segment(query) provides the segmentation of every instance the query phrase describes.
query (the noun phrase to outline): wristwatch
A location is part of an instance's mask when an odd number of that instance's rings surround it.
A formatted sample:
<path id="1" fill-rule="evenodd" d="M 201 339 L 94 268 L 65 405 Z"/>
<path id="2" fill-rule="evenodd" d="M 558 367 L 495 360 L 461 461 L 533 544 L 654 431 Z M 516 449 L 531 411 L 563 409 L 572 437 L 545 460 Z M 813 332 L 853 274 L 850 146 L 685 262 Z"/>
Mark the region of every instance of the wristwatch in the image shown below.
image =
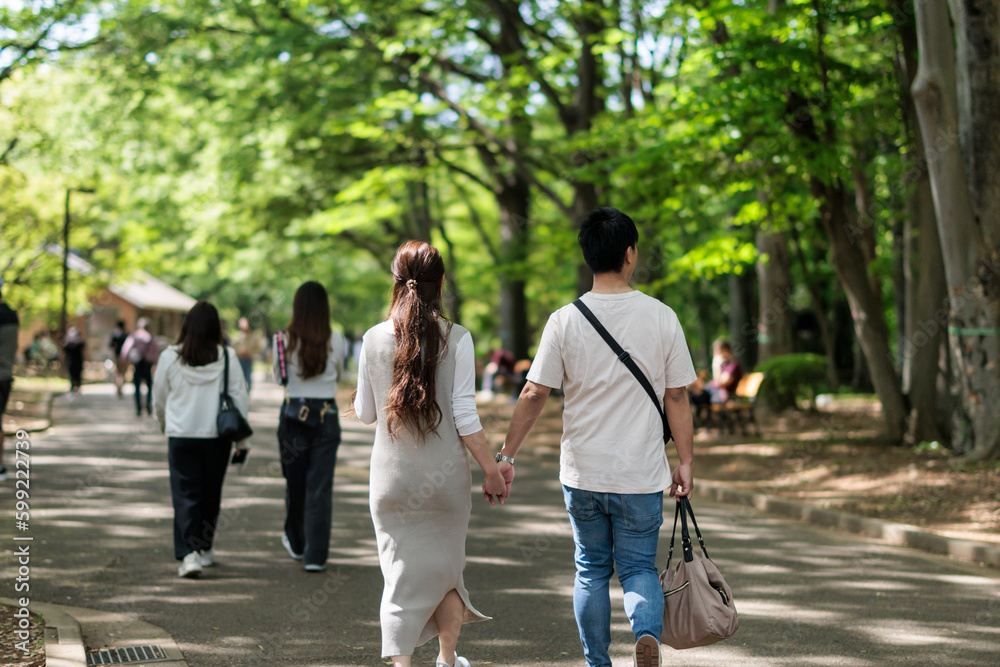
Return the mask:
<path id="1" fill-rule="evenodd" d="M 507 462 L 514 466 L 514 458 L 503 455 L 501 452 L 497 452 L 495 459 L 496 463 Z"/>

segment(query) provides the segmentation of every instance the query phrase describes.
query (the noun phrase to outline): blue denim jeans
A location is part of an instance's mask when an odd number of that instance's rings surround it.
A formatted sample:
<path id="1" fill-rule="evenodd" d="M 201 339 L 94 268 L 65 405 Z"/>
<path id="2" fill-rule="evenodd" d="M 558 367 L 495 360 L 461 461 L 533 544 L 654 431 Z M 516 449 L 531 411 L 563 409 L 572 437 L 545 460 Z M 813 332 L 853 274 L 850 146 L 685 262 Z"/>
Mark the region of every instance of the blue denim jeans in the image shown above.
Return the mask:
<path id="1" fill-rule="evenodd" d="M 655 563 L 659 529 L 663 521 L 662 506 L 662 492 L 643 494 L 598 493 L 564 486 L 564 496 L 574 534 L 576 573 L 574 589 L 574 610 L 588 667 L 611 667 L 612 663 L 609 656 L 611 611 L 609 581 L 616 568 L 624 593 L 624 607 L 636 640 L 643 635 L 650 634 L 658 640 L 661 635 L 664 599 Z"/>

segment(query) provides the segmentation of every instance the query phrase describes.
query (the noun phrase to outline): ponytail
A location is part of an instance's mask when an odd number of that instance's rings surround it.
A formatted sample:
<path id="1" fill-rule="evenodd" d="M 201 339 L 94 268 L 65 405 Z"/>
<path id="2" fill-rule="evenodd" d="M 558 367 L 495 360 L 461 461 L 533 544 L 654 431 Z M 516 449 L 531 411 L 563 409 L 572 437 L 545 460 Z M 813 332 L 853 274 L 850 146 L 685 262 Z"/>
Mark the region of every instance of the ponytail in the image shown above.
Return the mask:
<path id="1" fill-rule="evenodd" d="M 404 428 L 424 438 L 431 433 L 436 433 L 442 419 L 442 412 L 436 400 L 436 374 L 439 361 L 446 348 L 446 336 L 438 321 L 443 318 L 441 311 L 441 292 L 444 274 L 444 264 L 439 252 L 427 243 L 412 240 L 400 247 L 393 261 L 392 268 L 394 283 L 389 318 L 393 323 L 396 340 L 391 387 L 386 401 L 387 429 L 394 438 Z"/>

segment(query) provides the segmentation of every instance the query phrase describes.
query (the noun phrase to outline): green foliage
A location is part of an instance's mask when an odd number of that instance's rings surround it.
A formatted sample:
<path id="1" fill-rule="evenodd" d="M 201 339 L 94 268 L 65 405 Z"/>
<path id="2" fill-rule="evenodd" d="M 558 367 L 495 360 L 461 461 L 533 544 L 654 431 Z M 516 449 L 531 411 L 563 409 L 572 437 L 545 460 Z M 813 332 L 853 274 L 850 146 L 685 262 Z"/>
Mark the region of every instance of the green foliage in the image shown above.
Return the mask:
<path id="1" fill-rule="evenodd" d="M 406 238 L 428 238 L 445 252 L 451 279 L 446 297 L 483 351 L 497 342 L 501 278 L 523 275 L 530 339 L 536 340 L 548 314 L 574 297 L 580 257 L 575 241 L 573 201 L 590 185 L 599 204 L 614 204 L 640 224 L 641 289 L 670 303 L 684 322 L 689 343 L 703 350 L 728 327 L 729 276 L 754 271 L 758 232 L 787 231 L 794 245 L 793 283 L 812 288 L 826 311 L 844 297 L 832 271 L 810 179 L 867 179 L 878 207 L 868 220 L 879 256 L 873 264 L 890 307 L 893 226 L 905 213 L 900 187 L 902 128 L 891 21 L 882 2 L 787 3 L 773 15 L 765 2 L 673 2 L 447 3 L 338 0 L 328 3 L 123 0 L 86 15 L 101 28 L 88 50 L 58 52 L 51 66 L 2 81 L 0 150 L 19 140 L 0 176 L 1 270 L 20 276 L 41 245 L 58 241 L 65 187 L 94 187 L 98 194 L 75 197 L 71 246 L 110 279 L 141 266 L 199 298 L 213 299 L 228 320 L 249 312 L 271 327 L 283 326 L 295 287 L 305 279 L 319 279 L 330 289 L 338 322 L 353 336 L 384 317 L 392 253 Z M 21 21 L 29 38 L 56 19 L 72 24 L 90 5 L 63 1 L 34 17 L 5 10 L 0 18 Z M 528 219 L 502 227 L 500 206 L 513 183 L 527 177 Z M 807 120 L 788 111 L 791 94 L 801 97 L 818 134 L 834 139 L 810 144 L 797 132 Z M 38 303 L 53 304 L 58 296 L 51 267 L 31 273 Z"/>
<path id="2" fill-rule="evenodd" d="M 826 376 L 826 361 L 823 356 L 812 354 L 791 354 L 775 356 L 759 364 L 754 370 L 766 374 L 758 395 L 769 406 L 776 409 L 782 409 L 796 406 L 798 400 L 814 400 L 816 395 L 828 390 Z"/>

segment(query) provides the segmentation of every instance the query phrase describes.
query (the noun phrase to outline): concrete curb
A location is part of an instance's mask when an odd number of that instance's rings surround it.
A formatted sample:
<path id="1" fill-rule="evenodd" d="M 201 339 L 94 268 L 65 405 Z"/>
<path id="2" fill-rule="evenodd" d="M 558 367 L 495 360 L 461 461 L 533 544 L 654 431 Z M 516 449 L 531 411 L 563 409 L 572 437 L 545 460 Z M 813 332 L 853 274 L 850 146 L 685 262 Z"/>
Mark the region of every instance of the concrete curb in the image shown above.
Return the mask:
<path id="1" fill-rule="evenodd" d="M 86 667 L 87 660 L 82 628 L 87 627 L 93 641 L 117 648 L 147 645 L 156 645 L 163 649 L 167 659 L 156 660 L 152 663 L 159 667 L 187 667 L 187 663 L 175 640 L 163 629 L 125 614 L 32 601 L 28 610 L 43 617 L 45 628 L 46 667 Z M 17 601 L 0 597 L 0 603 L 17 607 Z"/>
<path id="2" fill-rule="evenodd" d="M 718 483 L 699 480 L 695 485 L 695 494 L 723 503 L 739 505 L 821 526 L 859 534 L 884 541 L 892 545 L 909 547 L 940 555 L 946 555 L 958 559 L 1000 568 L 1000 547 L 984 543 L 954 538 L 921 530 L 914 526 L 858 516 L 782 499 L 764 494 L 733 489 Z"/>
<path id="3" fill-rule="evenodd" d="M 32 420 L 38 422 L 42 422 L 42 425 L 31 426 L 27 428 L 22 428 L 11 430 L 4 430 L 5 436 L 14 437 L 18 430 L 22 430 L 28 433 L 35 433 L 44 432 L 53 426 L 52 415 L 52 408 L 56 397 L 63 395 L 69 392 L 45 392 L 43 395 L 43 401 L 45 404 L 44 415 Z"/>
<path id="4" fill-rule="evenodd" d="M 64 611 L 57 605 L 33 602 L 29 606 L 29 611 L 42 616 L 45 628 L 44 633 L 46 661 L 46 667 L 86 667 L 86 655 L 80 625 L 74 617 Z M 0 603 L 17 607 L 17 601 L 6 598 L 0 598 Z"/>

